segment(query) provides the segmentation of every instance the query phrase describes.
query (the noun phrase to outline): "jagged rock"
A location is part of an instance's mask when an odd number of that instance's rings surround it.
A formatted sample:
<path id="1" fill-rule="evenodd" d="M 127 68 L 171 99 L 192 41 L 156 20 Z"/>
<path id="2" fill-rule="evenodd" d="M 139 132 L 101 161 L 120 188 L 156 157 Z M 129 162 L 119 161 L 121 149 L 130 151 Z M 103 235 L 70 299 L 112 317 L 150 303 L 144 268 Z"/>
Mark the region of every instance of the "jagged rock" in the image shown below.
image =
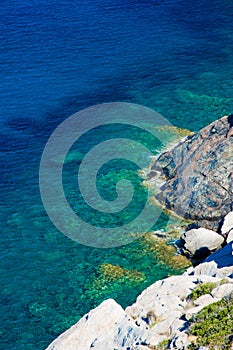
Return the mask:
<path id="1" fill-rule="evenodd" d="M 214 231 L 203 228 L 196 229 L 192 229 L 186 232 L 182 235 L 180 240 L 184 254 L 191 258 L 196 259 L 203 259 L 207 257 L 210 253 L 220 248 L 224 241 L 223 237 Z"/>
<path id="2" fill-rule="evenodd" d="M 148 350 L 157 347 L 161 341 L 171 339 L 169 343 L 169 349 L 187 349 L 190 339 L 186 332 L 189 326 L 189 320 L 206 306 L 214 302 L 218 301 L 223 297 L 231 295 L 233 288 L 232 280 L 228 279 L 223 281 L 219 278 L 200 274 L 196 275 L 189 275 L 191 269 L 181 276 L 174 276 L 158 281 L 146 289 L 142 293 L 137 299 L 136 303 L 131 306 L 127 307 L 125 312 L 114 300 L 110 299 L 106 300 L 95 309 L 83 316 L 81 320 L 51 343 L 47 350 L 90 350 L 94 349 L 99 350 L 107 349 L 128 350 Z M 192 303 L 189 297 L 191 291 L 197 287 L 199 283 L 204 283 L 206 282 L 214 282 L 219 285 L 212 290 L 211 294 L 202 295 Z M 215 262 L 200 264 L 203 265 L 211 265 L 216 264 Z"/>
<path id="3" fill-rule="evenodd" d="M 220 268 L 218 268 L 217 264 L 215 261 L 211 261 L 209 262 L 205 262 L 201 264 L 200 264 L 194 268 L 191 268 L 187 270 L 187 274 L 197 276 L 211 276 L 221 278 L 233 277 L 233 266 L 229 266 Z"/>
<path id="4" fill-rule="evenodd" d="M 162 181 L 166 181 L 157 192 L 156 197 L 163 205 L 185 218 L 197 221 L 201 226 L 212 229 L 217 229 L 220 221 L 224 216 L 232 210 L 233 194 L 233 160 L 232 156 L 233 148 L 233 115 L 217 120 L 193 135 L 188 137 L 182 142 L 176 146 L 171 150 L 160 155 L 151 167 L 151 171 L 148 175 L 149 178 L 158 179 L 158 183 Z"/>
<path id="5" fill-rule="evenodd" d="M 172 312 L 182 312 L 184 305 L 184 301 L 187 295 L 191 293 L 191 290 L 195 288 L 195 278 L 191 277 L 181 276 L 173 276 L 166 279 L 157 282 L 152 285 L 142 292 L 139 296 L 136 301 L 133 305 L 126 308 L 126 312 L 134 319 L 146 319 L 149 325 L 157 321 L 162 321 L 168 317 Z"/>
<path id="6" fill-rule="evenodd" d="M 218 298 L 222 299 L 224 297 L 228 297 L 232 294 L 233 296 L 233 283 L 226 283 L 219 286 L 218 286 L 212 290 L 211 294 L 214 298 Z"/>
<path id="7" fill-rule="evenodd" d="M 136 346 L 146 345 L 145 340 L 147 334 L 147 330 L 137 327 L 133 321 L 125 312 L 120 305 L 118 305 L 113 299 L 108 299 L 100 304 L 99 306 L 85 315 L 73 326 L 61 335 L 53 342 L 50 345 L 46 350 L 88 350 L 93 349 L 97 350 L 110 349 L 127 349 L 128 346 L 133 349 L 140 349 Z M 148 349 L 145 346 L 144 349 Z"/>
<path id="8" fill-rule="evenodd" d="M 169 349 L 173 350 L 177 350 L 177 349 L 181 350 L 185 350 L 187 349 L 190 342 L 188 338 L 188 335 L 184 332 L 180 332 L 178 331 L 172 338 L 170 343 L 169 345 Z"/>
<path id="9" fill-rule="evenodd" d="M 183 326 L 184 321 L 178 319 L 182 316 L 182 313 L 179 311 L 173 311 L 168 315 L 166 319 L 162 321 L 157 323 L 151 330 L 153 337 L 160 335 L 164 335 L 168 336 L 173 335 L 173 332 L 178 330 L 176 329 Z M 173 324 L 176 323 L 176 327 L 173 327 Z M 177 321 L 180 321 L 178 325 Z"/>
<path id="10" fill-rule="evenodd" d="M 203 302 L 199 305 L 195 307 L 188 309 L 185 314 L 186 319 L 188 320 L 192 319 L 193 315 L 197 314 L 199 312 L 205 307 L 210 304 L 216 302 L 220 300 L 219 298 L 214 298 L 210 297 L 212 298 L 206 298 L 202 300 Z"/>
<path id="11" fill-rule="evenodd" d="M 213 297 L 213 296 L 209 294 L 206 294 L 201 296 L 195 300 L 193 301 L 194 305 L 199 306 L 203 306 L 203 305 L 205 306 L 210 304 L 214 302 Z M 218 297 L 216 296 L 215 296 L 216 298 Z"/>
<path id="12" fill-rule="evenodd" d="M 223 224 L 221 228 L 221 232 L 222 234 L 226 234 L 229 233 L 230 230 L 233 229 L 233 212 L 228 213 L 226 216 L 225 216 L 223 220 Z"/>
<path id="13" fill-rule="evenodd" d="M 205 306 L 199 305 L 201 306 L 198 306 L 191 308 L 188 310 L 187 311 L 185 314 L 185 316 L 187 320 L 191 320 L 193 316 L 194 315 L 201 311 L 206 305 Z"/>

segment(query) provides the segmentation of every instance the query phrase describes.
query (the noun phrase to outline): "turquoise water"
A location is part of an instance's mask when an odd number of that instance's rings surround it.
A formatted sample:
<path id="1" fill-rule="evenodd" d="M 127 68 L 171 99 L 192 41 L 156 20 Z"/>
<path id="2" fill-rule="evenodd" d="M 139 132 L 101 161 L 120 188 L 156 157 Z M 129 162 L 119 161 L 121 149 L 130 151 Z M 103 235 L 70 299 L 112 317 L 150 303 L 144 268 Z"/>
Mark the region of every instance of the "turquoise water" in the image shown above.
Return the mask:
<path id="1" fill-rule="evenodd" d="M 220 116 L 231 113 L 233 109 L 232 89 L 233 4 L 229 1 L 201 1 L 197 4 L 182 0 L 150 1 L 120 1 L 116 3 L 110 0 L 92 1 L 35 1 L 23 0 L 18 3 L 6 0 L 1 3 L 0 97 L 1 101 L 0 117 L 1 145 L 1 255 L 1 349 L 42 350 L 59 334 L 75 322 L 86 312 L 108 297 L 113 297 L 124 307 L 133 302 L 138 294 L 147 286 L 171 273 L 181 273 L 162 262 L 151 248 L 141 239 L 126 246 L 104 250 L 79 245 L 58 232 L 49 220 L 41 202 L 38 184 L 38 173 L 41 154 L 49 136 L 58 124 L 71 114 L 94 104 L 115 101 L 125 101 L 145 105 L 161 113 L 174 125 L 192 130 L 198 130 Z M 144 190 L 133 168 L 123 169 L 123 162 L 109 174 L 106 170 L 100 177 L 99 188 L 104 197 L 111 199 L 111 192 L 105 190 L 105 180 L 114 195 L 114 184 L 121 175 L 129 177 L 135 185 L 135 201 L 124 219 L 136 213 L 143 201 Z M 67 194 L 74 207 L 77 200 L 73 175 L 75 170 L 70 162 L 65 169 L 65 181 Z M 164 227 L 168 218 L 163 214 L 154 228 Z M 142 138 L 141 142 L 157 151 L 153 141 Z M 136 139 L 141 139 L 138 134 L 129 130 L 128 134 Z M 107 264 L 121 267 L 113 269 Z M 106 135 L 106 130 L 102 130 L 102 135 Z"/>

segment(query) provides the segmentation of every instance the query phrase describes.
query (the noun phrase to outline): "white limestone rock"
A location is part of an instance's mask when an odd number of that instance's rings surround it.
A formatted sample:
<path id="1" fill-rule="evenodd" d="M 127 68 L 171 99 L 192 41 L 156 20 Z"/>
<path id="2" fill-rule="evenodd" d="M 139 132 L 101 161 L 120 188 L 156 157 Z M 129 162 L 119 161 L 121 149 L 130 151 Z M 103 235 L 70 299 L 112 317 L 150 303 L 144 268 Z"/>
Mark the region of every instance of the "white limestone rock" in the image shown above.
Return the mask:
<path id="1" fill-rule="evenodd" d="M 213 261 L 209 262 L 205 262 L 200 264 L 194 268 L 195 267 L 191 267 L 186 270 L 183 275 L 197 276 L 197 277 L 201 276 L 200 278 L 208 276 L 209 278 L 216 276 L 217 272 L 218 272 L 217 263 Z"/>
<path id="2" fill-rule="evenodd" d="M 174 350 L 185 350 L 187 349 L 190 342 L 188 338 L 188 335 L 184 332 L 177 332 L 172 338 L 170 343 L 169 345 L 169 349 Z"/>
<path id="3" fill-rule="evenodd" d="M 147 335 L 145 330 L 136 326 L 132 319 L 127 315 L 120 305 L 118 305 L 113 299 L 108 299 L 100 304 L 98 307 L 92 310 L 81 318 L 77 323 L 61 335 L 50 344 L 47 350 L 88 350 L 93 349 L 97 350 L 110 349 L 124 349 L 129 346 L 131 346 L 133 350 L 133 345 L 143 343 Z"/>
<path id="4" fill-rule="evenodd" d="M 174 311 L 170 313 L 170 314 L 166 319 L 162 321 L 157 323 L 151 330 L 151 332 L 153 335 L 153 337 L 160 335 L 172 335 L 172 330 L 173 328 L 173 333 L 174 331 L 174 327 L 172 328 L 172 324 L 182 316 L 182 313 L 178 311 Z M 178 325 L 181 326 L 181 323 Z"/>
<path id="5" fill-rule="evenodd" d="M 185 314 L 185 318 L 188 320 L 191 320 L 193 316 L 194 315 L 201 311 L 204 307 L 203 305 L 199 305 L 199 306 L 194 307 L 187 310 Z"/>
<path id="6" fill-rule="evenodd" d="M 220 282 L 222 278 L 232 276 L 233 270 L 231 248 L 231 243 L 225 247 L 214 253 L 203 263 L 194 268 L 189 268 L 183 275 L 170 277 L 156 282 L 142 292 L 138 297 L 135 303 L 124 310 L 113 299 L 108 299 L 87 314 L 78 322 L 72 327 L 57 338 L 46 350 L 101 350 L 106 349 L 129 350 L 148 350 L 157 346 L 161 341 L 172 338 L 169 349 L 187 349 L 190 340 L 185 332 L 189 324 L 189 320 L 206 306 L 221 299 L 233 293 L 233 280 L 229 277 L 222 285 Z M 207 282 L 213 282 L 219 285 L 209 294 L 203 295 L 193 302 L 188 297 L 192 291 L 201 283 Z"/>
<path id="7" fill-rule="evenodd" d="M 214 298 L 218 298 L 221 299 L 225 297 L 229 297 L 232 293 L 233 295 L 233 283 L 226 283 L 221 285 L 220 285 L 213 289 L 211 293 L 211 294 Z"/>
<path id="8" fill-rule="evenodd" d="M 230 212 L 225 216 L 223 220 L 223 224 L 221 228 L 221 233 L 223 234 L 227 234 L 232 228 L 233 230 L 233 211 L 231 212 Z"/>
<path id="9" fill-rule="evenodd" d="M 194 289 L 196 285 L 196 279 L 190 276 L 174 276 L 158 281 L 149 287 L 141 293 L 134 304 L 126 308 L 126 312 L 133 318 L 147 319 L 149 324 L 159 320 L 161 321 L 165 319 L 169 316 L 171 312 L 177 311 L 182 312 L 185 305 L 185 300 L 187 295 L 191 293 L 192 289 Z"/>
<path id="10" fill-rule="evenodd" d="M 233 228 L 228 234 L 227 239 L 227 243 L 233 242 Z"/>
<path id="11" fill-rule="evenodd" d="M 193 316 L 194 315 L 201 311 L 203 308 L 215 302 L 217 302 L 221 299 L 217 298 L 213 298 L 209 299 L 209 298 L 207 299 L 206 297 L 205 303 L 203 299 L 202 303 L 198 306 L 194 307 L 187 310 L 185 314 L 185 318 L 188 320 L 190 320 Z"/>
<path id="12" fill-rule="evenodd" d="M 193 301 L 194 305 L 199 306 L 206 306 L 212 303 L 213 303 L 213 296 L 209 294 L 207 294 L 200 296 L 200 297 Z"/>
<path id="13" fill-rule="evenodd" d="M 199 256 L 207 256 L 208 252 L 212 252 L 220 248 L 224 241 L 224 238 L 220 235 L 214 231 L 203 228 L 199 228 L 197 229 L 192 229 L 188 231 L 185 232 L 181 237 L 181 242 L 183 242 L 183 248 L 184 254 L 185 254 L 190 257 Z"/>

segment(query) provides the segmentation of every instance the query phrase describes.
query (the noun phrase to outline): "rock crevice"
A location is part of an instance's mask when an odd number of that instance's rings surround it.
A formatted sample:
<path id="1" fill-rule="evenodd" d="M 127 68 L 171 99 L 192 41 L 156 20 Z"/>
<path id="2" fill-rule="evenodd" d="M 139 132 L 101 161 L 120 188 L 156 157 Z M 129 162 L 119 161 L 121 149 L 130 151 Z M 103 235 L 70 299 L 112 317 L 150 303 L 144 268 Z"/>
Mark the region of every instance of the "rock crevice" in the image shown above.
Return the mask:
<path id="1" fill-rule="evenodd" d="M 197 221 L 201 227 L 217 230 L 220 219 L 232 210 L 233 194 L 233 142 L 232 123 L 233 115 L 227 117 L 223 117 L 209 125 L 200 131 L 188 137 L 172 149 L 160 155 L 153 163 L 148 174 L 148 178 L 154 182 L 157 180 L 161 183 L 161 178 L 164 182 L 155 195 L 157 200 L 167 208 L 173 211 L 186 219 Z"/>

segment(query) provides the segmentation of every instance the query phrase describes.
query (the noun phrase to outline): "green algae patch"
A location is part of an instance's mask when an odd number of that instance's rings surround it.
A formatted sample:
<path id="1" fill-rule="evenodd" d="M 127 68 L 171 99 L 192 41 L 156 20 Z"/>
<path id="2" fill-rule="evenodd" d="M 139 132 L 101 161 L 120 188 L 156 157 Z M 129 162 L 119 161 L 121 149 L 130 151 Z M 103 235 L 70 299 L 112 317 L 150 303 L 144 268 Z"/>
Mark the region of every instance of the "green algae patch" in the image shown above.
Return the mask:
<path id="1" fill-rule="evenodd" d="M 140 284 L 146 280 L 146 276 L 139 271 L 135 270 L 124 269 L 118 265 L 114 265 L 107 263 L 103 263 L 98 266 L 97 270 L 96 275 L 92 282 L 85 285 L 87 289 L 86 294 L 90 297 L 88 298 L 94 299 L 98 296 L 100 298 L 104 298 L 113 294 L 123 287 L 134 287 Z"/>
<path id="2" fill-rule="evenodd" d="M 196 315 L 194 316 L 192 321 L 193 323 L 189 329 L 189 334 L 197 337 L 195 341 L 190 344 L 189 349 L 197 349 L 201 346 L 208 346 L 209 350 L 219 349 L 223 349 L 230 350 L 233 339 L 233 300 L 232 296 L 229 300 L 223 299 L 220 301 L 207 306 Z"/>
<path id="3" fill-rule="evenodd" d="M 152 252 L 159 261 L 160 263 L 165 265 L 172 269 L 176 270 L 179 269 L 185 269 L 191 265 L 190 261 L 184 256 L 177 254 L 176 248 L 171 244 L 168 244 L 168 241 L 161 238 L 156 237 L 151 234 L 153 233 L 148 233 L 143 236 L 142 241 L 143 239 L 143 244 L 145 247 L 147 251 Z"/>
<path id="4" fill-rule="evenodd" d="M 104 281 L 112 281 L 122 279 L 122 278 L 130 281 L 135 283 L 139 283 L 145 280 L 145 275 L 140 272 L 136 270 L 123 269 L 122 267 L 113 265 L 111 264 L 105 263 L 100 265 L 98 270 Z"/>
<path id="5" fill-rule="evenodd" d="M 174 146 L 178 143 L 184 138 L 193 134 L 194 133 L 187 129 L 183 129 L 175 126 L 169 125 L 165 125 L 161 126 L 156 126 L 156 130 L 157 130 L 160 136 L 160 137 L 163 141 L 163 146 L 162 148 L 164 152 L 164 148 L 169 148 Z"/>

